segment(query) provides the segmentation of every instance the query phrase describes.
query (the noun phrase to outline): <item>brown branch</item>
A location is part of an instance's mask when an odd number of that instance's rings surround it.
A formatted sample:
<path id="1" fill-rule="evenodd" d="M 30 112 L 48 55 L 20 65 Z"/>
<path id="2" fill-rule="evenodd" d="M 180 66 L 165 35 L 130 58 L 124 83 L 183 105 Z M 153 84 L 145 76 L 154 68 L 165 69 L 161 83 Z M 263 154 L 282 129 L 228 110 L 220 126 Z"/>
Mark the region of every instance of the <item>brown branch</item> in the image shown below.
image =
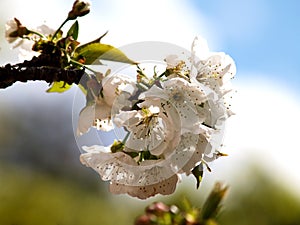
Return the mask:
<path id="1" fill-rule="evenodd" d="M 12 85 L 17 81 L 24 82 L 31 80 L 35 81 L 36 80 L 45 81 L 49 83 L 56 81 L 63 81 L 69 84 L 74 84 L 72 83 L 78 84 L 81 78 L 84 74 L 84 69 L 80 69 L 74 68 L 66 69 L 60 68 L 60 57 L 49 55 L 43 54 L 38 57 L 33 57 L 33 59 L 29 61 L 25 61 L 21 63 L 14 65 L 8 64 L 3 67 L 0 67 L 0 88 L 4 89 Z"/>

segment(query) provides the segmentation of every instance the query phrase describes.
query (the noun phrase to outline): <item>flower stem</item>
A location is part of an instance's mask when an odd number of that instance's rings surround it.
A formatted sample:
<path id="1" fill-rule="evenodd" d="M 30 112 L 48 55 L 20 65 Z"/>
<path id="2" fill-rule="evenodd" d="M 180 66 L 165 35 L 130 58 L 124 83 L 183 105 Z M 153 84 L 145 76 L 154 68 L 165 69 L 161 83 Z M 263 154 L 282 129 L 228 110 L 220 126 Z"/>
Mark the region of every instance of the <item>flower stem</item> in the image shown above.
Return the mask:
<path id="1" fill-rule="evenodd" d="M 138 88 L 142 89 L 143 91 L 147 91 L 149 88 L 145 85 L 142 83 L 138 83 L 136 84 Z"/>
<path id="2" fill-rule="evenodd" d="M 122 142 L 125 146 L 125 144 L 130 134 L 130 132 L 127 132 L 127 133 L 123 140 L 122 141 Z"/>
<path id="3" fill-rule="evenodd" d="M 165 74 L 166 76 L 166 72 L 164 72 L 158 76 L 156 80 L 158 80 L 164 76 Z"/>
<path id="4" fill-rule="evenodd" d="M 51 40 L 52 42 L 53 40 L 61 29 L 66 23 L 67 22 L 69 21 L 69 18 L 66 18 L 64 21 L 55 32 L 52 37 Z"/>
<path id="5" fill-rule="evenodd" d="M 98 72 L 94 70 L 81 63 L 78 62 L 72 59 L 70 59 L 70 62 L 79 66 L 83 67 L 88 70 L 94 73 L 96 73 Z"/>
<path id="6" fill-rule="evenodd" d="M 211 168 L 209 167 L 207 162 L 205 160 L 201 159 L 201 163 L 206 166 L 206 167 L 209 172 L 211 172 Z"/>
<path id="7" fill-rule="evenodd" d="M 42 34 L 36 31 L 30 30 L 28 31 L 32 34 L 35 34 L 44 39 L 46 39 L 45 35 Z"/>

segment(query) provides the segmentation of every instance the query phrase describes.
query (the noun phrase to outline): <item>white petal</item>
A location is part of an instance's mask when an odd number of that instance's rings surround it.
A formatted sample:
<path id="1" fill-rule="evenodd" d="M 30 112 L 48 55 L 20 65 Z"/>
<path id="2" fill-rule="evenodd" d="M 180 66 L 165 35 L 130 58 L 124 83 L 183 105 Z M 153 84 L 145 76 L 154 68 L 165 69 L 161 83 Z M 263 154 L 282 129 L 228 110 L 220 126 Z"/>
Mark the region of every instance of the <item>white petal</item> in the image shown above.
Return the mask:
<path id="1" fill-rule="evenodd" d="M 207 42 L 203 37 L 199 36 L 196 36 L 192 44 L 191 50 L 192 52 L 192 57 L 197 57 L 201 60 L 206 59 L 209 54 L 209 50 Z"/>
<path id="2" fill-rule="evenodd" d="M 189 160 L 188 159 L 186 163 L 181 169 L 183 173 L 186 173 L 186 175 L 189 175 L 194 168 L 196 166 L 200 164 L 201 160 L 203 157 L 204 152 L 208 150 L 206 149 L 211 149 L 211 145 L 203 135 L 199 135 L 197 141 L 195 150 Z"/>
<path id="3" fill-rule="evenodd" d="M 140 199 L 146 199 L 150 197 L 157 195 L 155 194 L 169 195 L 173 193 L 175 191 L 177 182 L 178 181 L 178 177 L 176 174 L 171 177 L 158 183 L 152 184 L 153 185 L 141 186 L 129 186 L 122 184 L 112 182 L 110 185 L 109 189 L 111 193 L 116 194 L 126 194 L 126 193 L 133 197 L 136 197 Z"/>
<path id="4" fill-rule="evenodd" d="M 92 151 L 94 152 L 89 152 L 81 154 L 80 159 L 81 163 L 85 165 L 94 169 L 101 176 L 102 180 L 106 181 L 111 180 L 112 182 L 116 182 L 125 184 L 129 184 L 133 182 L 132 180 L 135 178 L 134 173 L 135 170 L 132 168 L 136 168 L 137 166 L 136 162 L 132 158 L 126 154 L 121 152 L 113 153 L 107 153 L 100 151 Z"/>
<path id="5" fill-rule="evenodd" d="M 119 74 L 115 75 L 113 75 L 105 77 L 102 81 L 104 99 L 108 105 L 112 106 L 117 96 L 123 91 L 133 94 L 136 90 L 135 83 L 133 80 L 123 75 Z"/>
<path id="6" fill-rule="evenodd" d="M 94 124 L 98 130 L 108 131 L 113 129 L 113 125 L 111 119 L 111 107 L 108 105 L 106 103 L 102 98 L 98 98 L 100 99 L 96 102 L 95 109 L 95 113 L 94 118 L 95 124 Z"/>
<path id="7" fill-rule="evenodd" d="M 138 123 L 139 119 L 138 114 L 137 116 L 138 112 L 136 110 L 132 110 L 130 111 L 121 111 L 116 115 L 114 117 L 114 123 L 119 127 L 126 126 L 124 127 L 129 127 L 133 124 L 134 124 Z"/>
<path id="8" fill-rule="evenodd" d="M 93 124 L 95 116 L 95 106 L 93 105 L 89 106 L 84 107 L 80 113 L 78 123 L 77 131 L 77 135 L 81 135 L 87 132 Z"/>
<path id="9" fill-rule="evenodd" d="M 169 55 L 165 58 L 165 62 L 167 63 L 167 69 L 176 67 L 180 61 L 181 60 L 179 60 L 177 55 Z"/>

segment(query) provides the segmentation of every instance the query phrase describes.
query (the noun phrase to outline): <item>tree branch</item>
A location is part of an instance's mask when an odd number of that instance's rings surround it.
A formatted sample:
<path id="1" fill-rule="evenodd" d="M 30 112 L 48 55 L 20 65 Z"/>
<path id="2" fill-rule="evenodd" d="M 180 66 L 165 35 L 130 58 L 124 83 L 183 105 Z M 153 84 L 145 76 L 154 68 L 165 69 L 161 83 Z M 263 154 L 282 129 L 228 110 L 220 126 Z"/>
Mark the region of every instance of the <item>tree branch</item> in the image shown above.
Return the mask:
<path id="1" fill-rule="evenodd" d="M 72 83 L 78 84 L 81 78 L 84 74 L 84 69 L 80 69 L 74 68 L 66 69 L 60 68 L 60 57 L 46 54 L 42 54 L 37 57 L 33 57 L 33 59 L 29 61 L 25 61 L 21 63 L 14 65 L 8 64 L 3 67 L 0 67 L 0 88 L 3 89 L 8 87 L 12 85 L 17 81 L 24 82 L 31 80 L 35 81 L 36 80 L 45 81 L 49 83 L 56 81 L 63 81 L 69 84 L 74 84 Z"/>

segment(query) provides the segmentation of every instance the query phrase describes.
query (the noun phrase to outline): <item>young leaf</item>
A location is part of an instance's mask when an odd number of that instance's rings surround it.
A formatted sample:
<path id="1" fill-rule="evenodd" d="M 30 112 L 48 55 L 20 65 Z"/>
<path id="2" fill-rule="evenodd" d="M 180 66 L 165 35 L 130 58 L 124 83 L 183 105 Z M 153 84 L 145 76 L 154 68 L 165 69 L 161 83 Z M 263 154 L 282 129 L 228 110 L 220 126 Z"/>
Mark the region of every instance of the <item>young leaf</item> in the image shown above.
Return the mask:
<path id="1" fill-rule="evenodd" d="M 56 81 L 54 82 L 53 82 L 51 86 L 47 91 L 49 93 L 55 92 L 60 93 L 64 92 L 71 88 L 72 85 L 70 85 L 66 83 L 63 81 Z"/>
<path id="2" fill-rule="evenodd" d="M 75 50 L 75 60 L 82 58 L 86 59 L 85 60 L 85 64 L 88 65 L 92 64 L 96 59 L 103 60 L 113 61 L 131 64 L 136 64 L 135 62 L 130 59 L 121 51 L 113 46 L 100 43 L 90 43 L 77 47 Z"/>
<path id="3" fill-rule="evenodd" d="M 69 36 L 73 37 L 74 40 L 77 40 L 79 31 L 79 24 L 77 20 L 76 20 L 72 26 L 70 28 L 67 34 L 67 37 L 71 37 Z"/>
<path id="4" fill-rule="evenodd" d="M 107 35 L 108 31 L 105 32 L 105 33 L 98 38 L 92 41 L 82 45 L 79 47 L 84 48 L 86 46 L 87 46 L 93 43 L 100 43 L 103 37 L 105 37 Z"/>
<path id="5" fill-rule="evenodd" d="M 203 167 L 202 163 L 201 163 L 192 170 L 192 174 L 193 174 L 195 178 L 197 183 L 196 184 L 197 189 L 199 188 L 201 180 L 202 180 L 203 174 Z"/>
<path id="6" fill-rule="evenodd" d="M 193 208 L 191 202 L 185 197 L 183 197 L 182 202 L 181 200 L 183 210 L 187 212 L 192 210 Z"/>
<path id="7" fill-rule="evenodd" d="M 202 208 L 201 215 L 202 219 L 205 220 L 215 218 L 220 209 L 220 204 L 224 197 L 227 192 L 228 187 L 223 187 L 220 183 L 216 183 L 213 189 L 206 200 Z"/>

